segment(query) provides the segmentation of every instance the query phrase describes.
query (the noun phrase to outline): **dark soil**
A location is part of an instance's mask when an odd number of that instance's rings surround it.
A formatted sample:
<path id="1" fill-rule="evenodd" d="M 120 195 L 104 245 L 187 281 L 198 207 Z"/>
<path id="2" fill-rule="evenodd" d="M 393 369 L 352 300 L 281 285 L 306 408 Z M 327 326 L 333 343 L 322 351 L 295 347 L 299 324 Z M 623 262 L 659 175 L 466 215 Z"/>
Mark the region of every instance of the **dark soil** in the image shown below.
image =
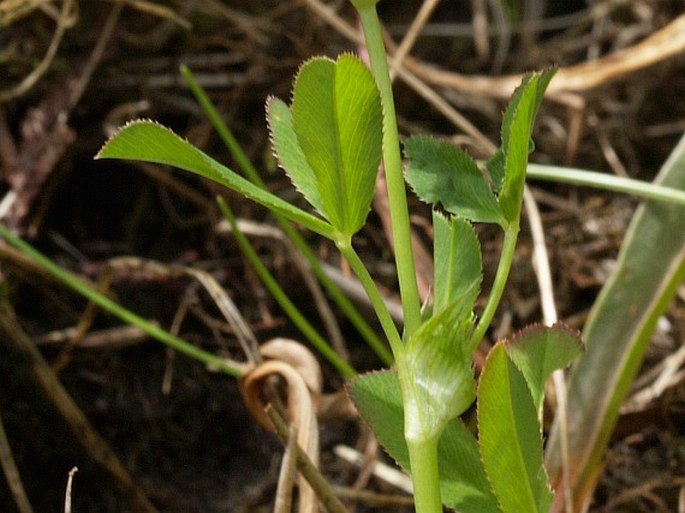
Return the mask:
<path id="1" fill-rule="evenodd" d="M 163 4 L 192 25 L 192 29 L 126 4 L 91 76 L 86 71 L 115 3 L 90 1 L 77 10 L 46 73 L 28 91 L 0 104 L 0 193 L 18 190 L 18 204 L 3 220 L 49 258 L 82 277 L 99 283 L 112 259 L 123 256 L 206 269 L 225 289 L 261 343 L 277 335 L 302 339 L 247 266 L 231 236 L 216 230 L 220 216 L 213 199 L 218 190 L 214 185 L 175 170 L 93 159 L 111 129 L 135 117 L 146 117 L 167 125 L 222 162 L 235 166 L 177 71 L 182 62 L 193 70 L 271 189 L 293 200 L 288 181 L 271 160 L 263 104 L 270 93 L 287 99 L 292 77 L 302 61 L 317 53 L 332 56 L 356 49 L 302 2 L 198 0 Z M 87 318 L 87 302 L 4 250 L 0 252 L 1 299 L 13 305 L 20 329 L 35 341 L 49 364 L 62 358 L 61 383 L 154 505 L 162 512 L 271 512 L 282 448 L 277 438 L 261 429 L 247 412 L 235 380 L 170 351 L 155 341 L 121 336 L 106 345 L 63 352 L 65 337 L 56 336 Z M 479 58 L 472 35 L 470 2 L 442 2 L 431 19 L 430 30 L 451 27 L 455 35 L 421 36 L 411 56 L 456 72 L 491 75 L 517 73 L 550 65 L 570 66 L 637 42 L 682 14 L 684 3 L 674 0 L 645 0 L 633 2 L 529 2 L 541 12 L 505 14 L 524 28 L 547 19 L 561 21 L 544 32 L 513 32 L 510 39 L 491 38 L 492 52 Z M 569 153 L 569 109 L 554 102 L 545 102 L 537 125 L 535 160 L 652 180 L 685 129 L 685 60 L 679 55 L 580 93 L 585 103 L 577 149 Z M 26 363 L 2 343 L 0 347 L 0 417 L 34 512 L 62 512 L 68 471 L 78 465 L 73 492 L 74 513 L 136 511 L 129 497 L 92 457 L 27 372 Z M 638 200 L 564 185 L 536 184 L 552 264 L 559 317 L 579 330 L 610 269 Z M 683 380 L 643 411 L 620 419 L 591 511 L 685 511 L 685 387 Z M 215 328 L 221 317 L 210 297 L 187 279 L 122 267 L 111 274 L 110 293 L 123 305 L 169 330 L 183 307 L 190 311 L 177 328 L 181 337 L 209 351 L 241 361 L 245 358 L 234 334 Z M 13 6 L 0 0 L 0 91 L 14 87 L 37 66 L 56 31 L 51 9 L 62 10 L 62 3 L 30 8 L 23 17 L 11 18 Z M 510 285 L 494 327 L 504 335 L 541 318 L 529 233 L 524 228 Z M 322 472 L 332 483 L 352 487 L 360 472 L 331 453 L 339 442 L 359 448 L 364 428 L 351 420 L 322 427 Z M 421 132 L 450 137 L 463 134 L 405 85 L 397 83 L 396 97 L 402 134 Z M 290 296 L 310 320 L 320 318 L 287 249 L 274 239 L 256 238 L 257 249 Z M 498 141 L 500 116 L 506 101 L 483 90 L 444 93 L 491 141 Z M 355 242 L 378 280 L 396 297 L 391 254 L 376 211 Z M 671 328 L 657 335 L 646 357 L 645 370 L 678 348 L 685 339 L 685 296 L 682 291 L 665 316 Z M 415 2 L 386 0 L 379 5 L 382 19 L 397 43 L 420 6 Z M 382 366 L 341 318 L 353 366 L 361 370 Z M 270 226 L 274 221 L 263 209 L 231 193 L 226 194 L 237 216 Z M 491 282 L 500 242 L 496 230 L 480 229 L 486 264 L 486 283 Z M 411 199 L 416 232 L 429 243 L 428 208 Z M 334 247 L 312 236 L 309 241 L 323 259 L 341 268 Z M 122 326 L 118 319 L 98 311 L 88 329 L 93 332 Z M 0 513 L 18 512 L 4 478 L 0 480 Z M 325 391 L 340 390 L 343 380 L 324 362 Z M 342 18 L 354 22 L 353 10 L 344 2 L 332 3 Z M 372 477 L 367 490 L 399 493 Z M 476 157 L 486 154 L 471 138 L 460 138 Z M 356 512 L 381 510 L 360 500 Z M 46 343 L 49 333 L 60 342 Z"/>

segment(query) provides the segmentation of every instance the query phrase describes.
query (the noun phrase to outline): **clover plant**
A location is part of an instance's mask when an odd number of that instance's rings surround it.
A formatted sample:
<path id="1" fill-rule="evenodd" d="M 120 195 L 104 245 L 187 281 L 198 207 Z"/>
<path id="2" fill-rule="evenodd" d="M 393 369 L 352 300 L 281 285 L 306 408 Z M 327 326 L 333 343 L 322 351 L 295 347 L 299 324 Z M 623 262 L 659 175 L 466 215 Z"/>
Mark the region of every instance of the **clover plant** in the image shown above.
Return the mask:
<path id="1" fill-rule="evenodd" d="M 304 63 L 295 77 L 291 104 L 272 97 L 266 101 L 267 118 L 274 152 L 293 183 L 317 214 L 300 209 L 242 178 L 167 129 L 151 121 L 135 121 L 124 126 L 104 146 L 97 157 L 134 159 L 176 166 L 211 179 L 245 195 L 282 216 L 331 240 L 350 264 L 370 298 L 396 361 L 393 369 L 354 378 L 347 387 L 359 409 L 389 453 L 412 475 L 417 513 L 438 513 L 444 505 L 465 512 L 547 512 L 553 499 L 543 464 L 542 437 L 542 406 L 545 381 L 554 370 L 568 365 L 582 350 L 577 335 L 562 326 L 527 328 L 509 340 L 498 341 L 490 352 L 478 382 L 473 374 L 472 355 L 492 321 L 509 273 L 519 229 L 523 191 L 534 120 L 554 70 L 526 75 L 504 114 L 499 151 L 482 167 L 463 151 L 432 137 L 410 137 L 403 145 L 408 165 L 403 169 L 390 80 L 374 0 L 352 0 L 361 18 L 371 62 L 371 71 L 352 53 L 337 58 L 315 57 Z M 404 332 L 397 329 L 366 267 L 354 249 L 353 238 L 367 220 L 381 160 L 387 177 L 398 278 L 404 314 Z M 435 271 L 432 304 L 422 313 L 411 250 L 405 180 L 420 199 L 433 205 Z M 504 233 L 501 258 L 485 308 L 476 316 L 474 309 L 483 279 L 481 249 L 472 223 L 495 223 Z M 473 434 L 459 418 L 477 398 L 478 430 Z"/>

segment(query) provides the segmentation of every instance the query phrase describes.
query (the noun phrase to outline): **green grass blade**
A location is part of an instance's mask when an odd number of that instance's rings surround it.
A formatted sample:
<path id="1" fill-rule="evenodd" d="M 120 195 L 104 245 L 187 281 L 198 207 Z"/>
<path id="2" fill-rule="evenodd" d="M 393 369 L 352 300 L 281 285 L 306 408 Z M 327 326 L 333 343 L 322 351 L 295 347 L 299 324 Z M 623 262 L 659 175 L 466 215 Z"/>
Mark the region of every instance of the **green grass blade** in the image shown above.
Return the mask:
<path id="1" fill-rule="evenodd" d="M 206 93 L 189 68 L 185 65 L 180 65 L 180 71 L 201 107 L 229 151 L 232 157 L 249 180 L 258 185 L 263 186 L 259 174 L 231 131 L 223 121 L 220 114 L 214 107 Z"/>
<path id="2" fill-rule="evenodd" d="M 681 205 L 685 205 L 685 191 L 676 188 L 629 178 L 615 176 L 609 174 L 578 169 L 529 163 L 528 167 L 527 176 L 532 179 L 564 183 L 629 194 L 642 198 L 663 201 Z"/>
<path id="3" fill-rule="evenodd" d="M 287 218 L 313 231 L 330 239 L 335 239 L 337 235 L 334 229 L 326 222 L 292 205 L 278 197 L 265 191 L 214 160 L 168 129 L 152 121 L 139 120 L 128 123 L 117 131 L 105 144 L 94 158 L 130 159 L 168 165 L 183 169 L 207 178 L 238 192 L 268 208 L 276 211 Z"/>
<path id="4" fill-rule="evenodd" d="M 24 253 L 59 281 L 97 305 L 104 310 L 126 322 L 139 328 L 152 337 L 183 354 L 235 377 L 242 377 L 242 370 L 231 365 L 223 359 L 194 346 L 187 342 L 158 327 L 93 289 L 75 276 L 57 265 L 26 242 L 12 234 L 4 224 L 0 223 L 0 235 L 11 245 Z"/>
<path id="5" fill-rule="evenodd" d="M 685 207 L 651 200 L 640 206 L 630 225 L 613 274 L 603 288 L 591 312 L 584 331 L 587 353 L 575 367 L 569 384 L 568 403 L 568 416 L 569 450 L 571 457 L 569 472 L 576 506 L 580 508 L 594 488 L 602 463 L 602 459 L 618 417 L 620 407 L 639 368 L 657 322 L 672 300 L 680 283 L 685 279 Z M 685 138 L 683 136 L 655 180 L 657 185 L 685 191 Z M 554 427 L 550 440 L 547 461 L 553 482 L 560 482 L 561 462 L 558 425 Z"/>

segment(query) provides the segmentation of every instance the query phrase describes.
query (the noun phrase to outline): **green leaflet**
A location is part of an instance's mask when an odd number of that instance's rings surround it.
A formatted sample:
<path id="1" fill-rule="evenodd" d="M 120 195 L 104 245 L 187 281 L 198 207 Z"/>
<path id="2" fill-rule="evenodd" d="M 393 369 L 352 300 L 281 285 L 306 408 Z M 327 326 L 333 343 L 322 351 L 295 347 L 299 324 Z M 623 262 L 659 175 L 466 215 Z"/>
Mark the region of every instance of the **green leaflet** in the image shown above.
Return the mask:
<path id="1" fill-rule="evenodd" d="M 313 231 L 331 239 L 335 238 L 335 231 L 328 223 L 297 208 L 276 196 L 254 185 L 233 171 L 217 162 L 168 129 L 152 121 L 140 120 L 128 123 L 117 131 L 104 145 L 95 158 L 129 159 L 168 165 L 183 169 L 214 181 L 244 195 L 266 207 L 277 211 L 285 217 Z"/>
<path id="2" fill-rule="evenodd" d="M 323 213 L 325 210 L 320 196 L 315 173 L 309 165 L 300 145 L 294 130 L 292 112 L 286 103 L 275 97 L 269 97 L 266 106 L 268 124 L 275 155 L 295 186 L 300 192 L 319 213 Z"/>
<path id="3" fill-rule="evenodd" d="M 516 334 L 512 339 L 498 342 L 488 355 L 478 386 L 478 407 L 479 445 L 485 470 L 503 511 L 512 513 L 521 511 L 547 513 L 553 500 L 543 462 L 542 439 L 542 404 L 545 384 L 553 372 L 570 364 L 582 351 L 583 347 L 578 334 L 563 325 L 558 324 L 550 328 L 538 325 L 529 327 Z"/>
<path id="4" fill-rule="evenodd" d="M 507 356 L 503 343 L 499 341 L 490 352 L 479 381 L 478 396 L 479 445 L 486 474 L 502 509 L 503 513 L 548 513 L 553 497 L 549 488 L 543 464 L 542 437 L 532 397 L 522 374 Z"/>
<path id="5" fill-rule="evenodd" d="M 379 94 L 374 79 L 361 61 L 353 55 L 346 54 L 333 61 L 326 58 L 314 58 L 304 64 L 295 79 L 292 104 L 289 111 L 284 103 L 278 100 L 268 100 L 267 109 L 272 139 L 276 155 L 296 186 L 310 203 L 345 237 L 350 237 L 361 228 L 369 212 L 381 156 L 382 138 L 382 114 Z"/>
<path id="6" fill-rule="evenodd" d="M 467 220 L 455 216 L 449 219 L 434 210 L 433 215 L 434 241 L 434 297 L 433 312 L 437 314 L 460 297 L 465 302 L 467 310 L 472 310 L 480 290 L 482 279 L 482 268 L 480 244 L 473 228 Z"/>
<path id="7" fill-rule="evenodd" d="M 582 354 L 584 348 L 579 334 L 562 324 L 557 323 L 551 329 L 540 325 L 529 326 L 517 333 L 509 340 L 505 341 L 505 347 L 508 355 L 522 373 L 526 381 L 533 398 L 539 421 L 542 422 L 543 402 L 546 382 L 554 371 L 565 367 Z"/>
<path id="8" fill-rule="evenodd" d="M 527 75 L 517 90 L 505 113 L 502 128 L 502 149 L 505 161 L 505 175 L 498 198 L 500 207 L 508 224 L 518 224 L 523 195 L 528 157 L 531 141 L 531 135 L 535 119 L 546 89 L 556 70 L 552 69 L 544 72 Z M 490 166 L 490 173 L 497 167 Z M 493 177 L 494 180 L 499 181 L 499 177 Z"/>
<path id="9" fill-rule="evenodd" d="M 405 141 L 404 150 L 409 162 L 405 177 L 413 190 L 421 200 L 434 205 L 440 203 L 448 212 L 476 222 L 504 223 L 504 218 L 496 198 L 484 176 L 473 159 L 462 150 L 431 137 L 415 136 Z"/>

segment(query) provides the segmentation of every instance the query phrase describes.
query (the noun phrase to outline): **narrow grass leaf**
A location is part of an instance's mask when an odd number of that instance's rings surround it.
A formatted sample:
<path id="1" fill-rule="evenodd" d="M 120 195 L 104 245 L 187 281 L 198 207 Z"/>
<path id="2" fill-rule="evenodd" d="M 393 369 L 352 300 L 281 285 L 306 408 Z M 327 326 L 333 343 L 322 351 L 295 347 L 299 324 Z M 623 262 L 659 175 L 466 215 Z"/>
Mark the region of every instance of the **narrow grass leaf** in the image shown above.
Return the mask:
<path id="1" fill-rule="evenodd" d="M 584 348 L 579 333 L 560 323 L 558 323 L 551 327 L 536 325 L 530 326 L 514 335 L 510 340 L 505 341 L 505 348 L 509 357 L 514 362 L 525 378 L 532 395 L 539 420 L 541 421 L 544 395 L 546 382 L 554 371 L 568 366 L 573 360 L 582 354 Z"/>
<path id="2" fill-rule="evenodd" d="M 266 207 L 277 211 L 285 217 L 313 231 L 331 239 L 335 237 L 335 231 L 328 223 L 297 208 L 278 197 L 256 186 L 228 168 L 220 164 L 168 129 L 152 121 L 140 120 L 131 122 L 122 127 L 106 142 L 95 158 L 100 159 L 108 158 L 137 160 L 173 166 L 209 179 L 240 193 Z"/>
<path id="3" fill-rule="evenodd" d="M 294 87 L 292 108 L 294 129 L 302 151 L 315 175 L 322 206 L 327 219 L 343 234 L 350 236 L 358 231 L 364 223 L 369 211 L 381 156 L 382 142 L 382 115 L 380 98 L 374 79 L 363 63 L 353 55 L 341 55 L 336 62 L 325 58 L 315 58 L 304 64 L 297 75 Z"/>
<path id="4" fill-rule="evenodd" d="M 449 144 L 430 137 L 416 136 L 406 140 L 404 147 L 405 155 L 410 160 L 405 176 L 413 190 L 422 201 L 435 205 L 441 204 L 447 211 L 475 222 L 504 223 L 504 218 L 496 198 L 485 177 L 473 159 L 463 151 Z"/>
<path id="5" fill-rule="evenodd" d="M 467 310 L 472 310 L 480 290 L 482 279 L 482 266 L 480 244 L 473 228 L 469 222 L 462 218 L 455 216 L 449 219 L 437 211 L 433 211 L 434 242 L 434 299 L 433 312 L 438 313 L 445 309 L 449 304 L 460 298 L 464 301 Z"/>
<path id="6" fill-rule="evenodd" d="M 620 408 L 640 367 L 658 320 L 670 304 L 685 278 L 685 206 L 650 200 L 640 206 L 632 220 L 619 255 L 616 267 L 593 306 L 583 333 L 587 352 L 574 368 L 569 382 L 568 401 L 568 421 L 570 464 L 570 476 L 575 504 L 584 504 L 594 488 L 602 467 L 605 452 L 618 418 Z M 654 183 L 666 187 L 685 191 L 685 135 L 663 165 Z M 561 479 L 561 455 L 558 425 L 555 425 L 550 436 L 547 463 L 554 483 Z"/>
<path id="7" fill-rule="evenodd" d="M 508 357 L 503 343 L 499 341 L 490 352 L 479 381 L 478 400 L 479 444 L 484 468 L 495 494 L 504 513 L 548 513 L 553 497 L 547 482 L 547 477 L 543 466 L 541 429 L 538 422 L 534 403 L 525 379 L 514 363 Z"/>
<path id="8" fill-rule="evenodd" d="M 475 437 L 464 425 L 459 418 L 447 424 L 438 446 L 441 494 L 444 505 L 463 513 L 500 513 L 497 501 L 490 487 L 482 465 Z M 369 424 L 385 449 L 406 472 L 411 473 L 408 452 L 404 434 L 404 417 L 400 385 L 395 370 L 366 374 L 351 380 L 347 390 L 362 416 Z"/>

